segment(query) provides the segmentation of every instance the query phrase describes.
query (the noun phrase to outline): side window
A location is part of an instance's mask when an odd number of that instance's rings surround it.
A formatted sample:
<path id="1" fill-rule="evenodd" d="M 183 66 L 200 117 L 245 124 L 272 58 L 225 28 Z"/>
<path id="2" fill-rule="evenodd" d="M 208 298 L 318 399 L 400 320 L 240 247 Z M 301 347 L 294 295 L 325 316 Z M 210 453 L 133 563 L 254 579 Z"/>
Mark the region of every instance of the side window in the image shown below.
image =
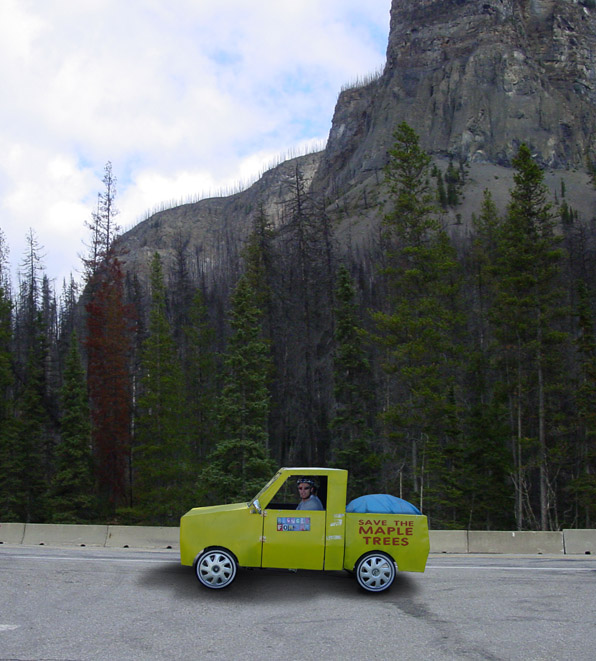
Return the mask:
<path id="1" fill-rule="evenodd" d="M 303 476 L 299 474 L 289 476 L 274 496 L 266 509 L 276 509 L 295 510 L 300 502 L 300 498 L 298 494 L 298 480 Z M 327 476 L 309 476 L 315 483 L 316 487 L 315 491 L 315 495 L 320 499 L 324 509 L 326 509 L 327 485 Z"/>
<path id="2" fill-rule="evenodd" d="M 299 500 L 294 476 L 289 476 L 281 486 L 277 493 L 273 497 L 267 509 L 294 509 L 297 507 Z"/>

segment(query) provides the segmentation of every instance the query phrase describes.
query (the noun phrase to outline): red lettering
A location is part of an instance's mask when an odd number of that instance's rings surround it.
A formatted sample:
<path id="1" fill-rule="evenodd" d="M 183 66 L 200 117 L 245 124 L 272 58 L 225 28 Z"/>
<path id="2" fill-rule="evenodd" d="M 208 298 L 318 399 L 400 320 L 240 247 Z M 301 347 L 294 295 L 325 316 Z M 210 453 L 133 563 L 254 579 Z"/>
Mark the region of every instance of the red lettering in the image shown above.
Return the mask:
<path id="1" fill-rule="evenodd" d="M 364 522 L 361 518 L 358 522 L 359 527 L 360 526 L 364 525 Z"/>
<path id="2" fill-rule="evenodd" d="M 401 541 L 400 538 L 395 537 L 393 538 L 392 539 L 392 545 L 395 546 L 399 546 Z"/>
<path id="3" fill-rule="evenodd" d="M 412 536 L 413 534 L 413 528 L 409 527 L 410 528 L 406 528 L 406 530 L 405 534 L 409 536 Z"/>
<path id="4" fill-rule="evenodd" d="M 407 546 L 409 542 L 410 541 L 406 538 L 402 538 L 401 543 L 402 546 Z"/>
<path id="5" fill-rule="evenodd" d="M 378 527 L 375 532 L 375 534 L 386 534 L 385 531 L 386 530 L 382 527 Z"/>
<path id="6" fill-rule="evenodd" d="M 369 539 L 371 539 L 370 537 L 366 536 L 362 539 L 364 539 L 366 545 L 367 544 L 368 546 L 369 542 Z"/>
<path id="7" fill-rule="evenodd" d="M 383 539 L 383 545 L 390 545 L 391 543 L 391 538 L 386 537 L 384 538 Z"/>
<path id="8" fill-rule="evenodd" d="M 373 540 L 373 545 L 381 545 L 381 538 L 379 537 L 374 537 Z"/>
<path id="9" fill-rule="evenodd" d="M 390 535 L 397 530 L 393 527 L 388 527 L 387 530 L 387 534 Z"/>
<path id="10" fill-rule="evenodd" d="M 361 535 L 366 534 L 372 534 L 373 532 L 373 530 L 372 526 L 364 527 L 365 526 L 360 526 L 359 530 L 359 534 Z"/>

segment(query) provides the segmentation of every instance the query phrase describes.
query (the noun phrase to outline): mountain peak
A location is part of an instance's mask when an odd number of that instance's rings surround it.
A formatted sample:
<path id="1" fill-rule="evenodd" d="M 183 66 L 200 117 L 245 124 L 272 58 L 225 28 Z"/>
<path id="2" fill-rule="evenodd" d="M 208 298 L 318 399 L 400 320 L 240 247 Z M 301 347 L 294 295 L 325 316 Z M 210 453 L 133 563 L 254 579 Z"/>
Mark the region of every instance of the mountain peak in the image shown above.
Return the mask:
<path id="1" fill-rule="evenodd" d="M 596 10 L 587 6 L 595 3 L 569 0 L 428 0 L 394 0 L 391 11 L 391 27 L 384 78 L 385 96 L 392 101 L 396 114 L 414 128 L 429 152 L 455 154 L 467 160 L 509 165 L 520 144 L 526 142 L 537 160 L 546 166 L 560 168 L 581 165 L 592 150 L 596 123 Z"/>

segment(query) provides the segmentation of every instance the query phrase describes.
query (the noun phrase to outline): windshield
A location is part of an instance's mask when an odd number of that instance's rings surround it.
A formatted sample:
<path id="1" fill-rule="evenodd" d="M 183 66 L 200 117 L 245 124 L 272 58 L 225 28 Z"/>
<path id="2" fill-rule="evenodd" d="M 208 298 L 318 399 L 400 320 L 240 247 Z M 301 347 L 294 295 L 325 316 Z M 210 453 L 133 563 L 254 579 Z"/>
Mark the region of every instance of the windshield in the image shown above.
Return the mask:
<path id="1" fill-rule="evenodd" d="M 267 483 L 258 493 L 252 500 L 248 502 L 248 506 L 252 506 L 256 500 L 259 500 L 261 496 L 277 478 L 278 478 L 282 471 L 282 469 L 280 469 Z"/>

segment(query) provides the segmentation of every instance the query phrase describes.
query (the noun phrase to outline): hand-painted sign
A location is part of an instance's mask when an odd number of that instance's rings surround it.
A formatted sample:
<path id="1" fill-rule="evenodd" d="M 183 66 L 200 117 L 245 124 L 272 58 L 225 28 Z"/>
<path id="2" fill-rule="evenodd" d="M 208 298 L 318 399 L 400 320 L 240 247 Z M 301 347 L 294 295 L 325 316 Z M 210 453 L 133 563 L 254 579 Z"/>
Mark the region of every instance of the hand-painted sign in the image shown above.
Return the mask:
<path id="1" fill-rule="evenodd" d="M 361 519 L 358 522 L 359 528 L 358 532 L 366 544 L 376 545 L 393 546 L 406 546 L 410 543 L 408 537 L 414 535 L 414 522 L 410 520 L 401 520 L 371 519 L 367 520 Z"/>
<path id="2" fill-rule="evenodd" d="M 277 517 L 277 531 L 310 531 L 310 517 Z"/>

